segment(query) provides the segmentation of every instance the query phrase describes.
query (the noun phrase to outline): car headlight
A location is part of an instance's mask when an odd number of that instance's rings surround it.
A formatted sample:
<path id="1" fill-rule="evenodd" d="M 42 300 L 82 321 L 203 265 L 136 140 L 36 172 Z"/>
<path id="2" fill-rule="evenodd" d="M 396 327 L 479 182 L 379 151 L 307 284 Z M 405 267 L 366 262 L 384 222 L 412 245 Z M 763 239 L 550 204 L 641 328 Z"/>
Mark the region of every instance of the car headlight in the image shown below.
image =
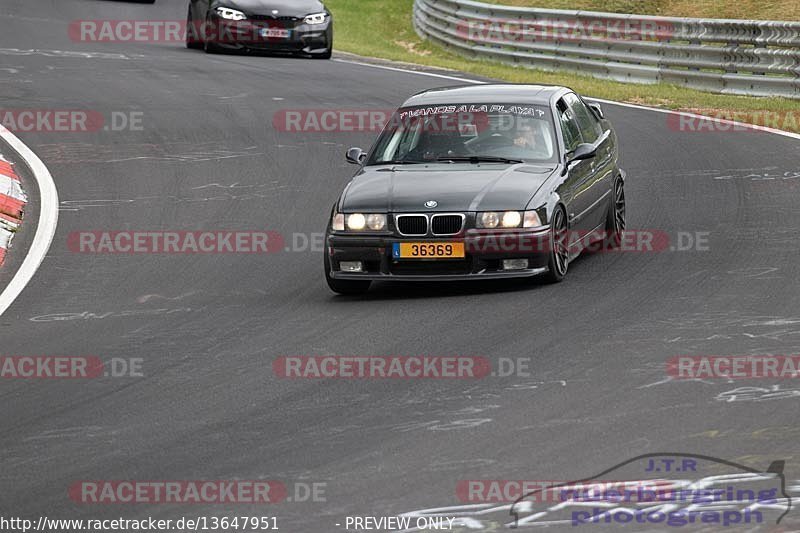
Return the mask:
<path id="1" fill-rule="evenodd" d="M 385 229 L 386 225 L 386 215 L 380 214 L 370 214 L 366 216 L 366 222 L 367 228 L 373 231 L 379 231 Z"/>
<path id="2" fill-rule="evenodd" d="M 217 7 L 215 11 L 218 16 L 224 19 L 229 20 L 239 21 L 244 20 L 247 18 L 245 14 L 238 10 L 225 7 Z"/>
<path id="3" fill-rule="evenodd" d="M 366 225 L 366 218 L 363 214 L 355 213 L 346 216 L 346 227 L 350 230 L 357 231 L 361 231 L 365 229 Z"/>
<path id="4" fill-rule="evenodd" d="M 346 214 L 335 213 L 332 220 L 332 229 L 336 231 L 381 231 L 386 229 L 387 221 L 387 216 L 384 214 L 362 214 L 360 213 Z"/>
<path id="5" fill-rule="evenodd" d="M 527 211 L 523 212 L 517 211 L 506 211 L 504 212 L 484 212 L 478 213 L 476 227 L 484 229 L 495 229 L 500 228 L 504 229 L 515 228 L 528 228 L 537 227 L 542 225 L 539 217 L 536 211 Z"/>
<path id="6" fill-rule="evenodd" d="M 520 227 L 522 220 L 522 214 L 518 211 L 507 211 L 505 212 L 486 212 L 478 213 L 477 222 L 477 227 L 480 228 L 490 229 L 503 228 L 511 228 Z"/>
<path id="7" fill-rule="evenodd" d="M 516 211 L 508 211 L 504 212 L 500 222 L 501 227 L 508 228 L 512 228 L 519 227 L 522 221 L 522 217 L 520 213 Z"/>
<path id="8" fill-rule="evenodd" d="M 314 14 L 311 14 L 305 17 L 303 21 L 305 24 L 314 25 L 322 24 L 326 22 L 327 18 L 327 13 L 318 13 Z"/>
<path id="9" fill-rule="evenodd" d="M 497 228 L 500 223 L 500 214 L 496 212 L 486 212 L 482 213 L 479 213 L 477 219 L 477 224 L 476 224 L 478 228 Z"/>

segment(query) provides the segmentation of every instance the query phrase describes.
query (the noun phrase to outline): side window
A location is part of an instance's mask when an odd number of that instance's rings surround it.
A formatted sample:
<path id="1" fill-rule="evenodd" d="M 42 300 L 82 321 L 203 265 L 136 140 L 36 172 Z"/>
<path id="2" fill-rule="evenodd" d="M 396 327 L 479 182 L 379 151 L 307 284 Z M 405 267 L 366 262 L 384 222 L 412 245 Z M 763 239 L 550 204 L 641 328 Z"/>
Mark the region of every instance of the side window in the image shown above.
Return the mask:
<path id="1" fill-rule="evenodd" d="M 587 108 L 585 104 L 574 93 L 570 93 L 564 96 L 564 100 L 573 112 L 579 128 L 583 136 L 584 142 L 591 143 L 595 142 L 602 132 L 602 127 L 591 110 Z"/>
<path id="2" fill-rule="evenodd" d="M 572 111 L 562 98 L 557 104 L 560 127 L 562 131 L 567 152 L 573 151 L 582 142 L 581 134 Z"/>

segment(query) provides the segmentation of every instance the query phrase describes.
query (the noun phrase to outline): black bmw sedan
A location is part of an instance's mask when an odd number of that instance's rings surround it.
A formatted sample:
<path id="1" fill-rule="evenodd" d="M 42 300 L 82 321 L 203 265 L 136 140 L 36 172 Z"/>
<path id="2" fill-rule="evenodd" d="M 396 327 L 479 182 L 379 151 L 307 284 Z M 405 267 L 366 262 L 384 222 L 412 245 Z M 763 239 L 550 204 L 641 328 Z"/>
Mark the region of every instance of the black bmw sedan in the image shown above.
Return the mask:
<path id="1" fill-rule="evenodd" d="M 204 48 L 206 52 L 218 52 L 226 50 L 257 51 L 296 54 L 323 59 L 331 58 L 333 43 L 333 23 L 331 14 L 320 0 L 190 0 L 187 19 L 186 43 L 188 48 Z"/>
<path id="2" fill-rule="evenodd" d="M 563 280 L 571 260 L 589 247 L 618 247 L 625 224 L 625 173 L 618 165 L 617 137 L 598 104 L 588 103 L 568 88 L 536 85 L 488 84 L 426 91 L 409 98 L 393 116 L 367 154 L 357 147 L 347 151 L 347 161 L 360 166 L 334 206 L 326 232 L 325 276 L 330 289 L 343 294 L 365 292 L 374 280 L 435 281 L 543 276 L 554 283 Z"/>

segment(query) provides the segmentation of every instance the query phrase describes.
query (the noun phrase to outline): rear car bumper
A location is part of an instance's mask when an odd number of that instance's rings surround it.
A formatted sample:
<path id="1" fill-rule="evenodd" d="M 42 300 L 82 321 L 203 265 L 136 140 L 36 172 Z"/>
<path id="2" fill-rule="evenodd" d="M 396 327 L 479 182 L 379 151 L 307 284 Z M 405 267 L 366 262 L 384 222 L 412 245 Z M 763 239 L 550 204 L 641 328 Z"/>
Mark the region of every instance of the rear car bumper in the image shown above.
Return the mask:
<path id="1" fill-rule="evenodd" d="M 325 252 L 329 255 L 331 269 L 330 276 L 335 279 L 359 280 L 451 281 L 458 280 L 512 278 L 528 277 L 545 272 L 550 258 L 551 234 L 548 226 L 532 230 L 519 230 L 499 232 L 473 231 L 454 238 L 438 238 L 434 237 L 412 238 L 389 235 L 371 236 L 367 235 L 327 234 Z M 462 259 L 395 259 L 392 253 L 393 244 L 400 242 L 434 242 L 438 243 L 463 242 L 466 256 Z M 363 272 L 343 272 L 340 267 L 341 262 L 361 261 Z M 520 259 L 527 260 L 526 268 L 505 269 L 502 261 L 507 259 Z"/>
<path id="2" fill-rule="evenodd" d="M 285 53 L 298 53 L 311 55 L 327 53 L 332 47 L 333 33 L 332 21 L 317 25 L 282 23 L 258 20 L 249 20 L 232 22 L 214 16 L 212 20 L 213 29 L 211 33 L 211 41 L 219 49 L 263 51 Z M 276 37 L 264 36 L 261 31 L 268 28 L 289 31 L 289 37 Z"/>

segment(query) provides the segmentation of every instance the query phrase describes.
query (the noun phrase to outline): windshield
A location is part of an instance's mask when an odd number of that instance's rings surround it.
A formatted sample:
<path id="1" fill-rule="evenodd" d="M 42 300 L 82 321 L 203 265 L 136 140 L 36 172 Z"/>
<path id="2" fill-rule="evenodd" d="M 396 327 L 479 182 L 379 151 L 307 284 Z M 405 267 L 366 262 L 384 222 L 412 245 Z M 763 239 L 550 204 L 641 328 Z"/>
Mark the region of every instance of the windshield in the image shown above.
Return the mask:
<path id="1" fill-rule="evenodd" d="M 480 161 L 484 158 L 497 162 L 516 161 L 554 163 L 558 158 L 550 111 L 546 106 L 503 104 L 459 104 L 430 107 L 414 107 L 402 108 L 396 112 L 378 139 L 366 165 L 393 163 L 400 164 L 423 163 L 468 158 L 474 161 Z"/>

